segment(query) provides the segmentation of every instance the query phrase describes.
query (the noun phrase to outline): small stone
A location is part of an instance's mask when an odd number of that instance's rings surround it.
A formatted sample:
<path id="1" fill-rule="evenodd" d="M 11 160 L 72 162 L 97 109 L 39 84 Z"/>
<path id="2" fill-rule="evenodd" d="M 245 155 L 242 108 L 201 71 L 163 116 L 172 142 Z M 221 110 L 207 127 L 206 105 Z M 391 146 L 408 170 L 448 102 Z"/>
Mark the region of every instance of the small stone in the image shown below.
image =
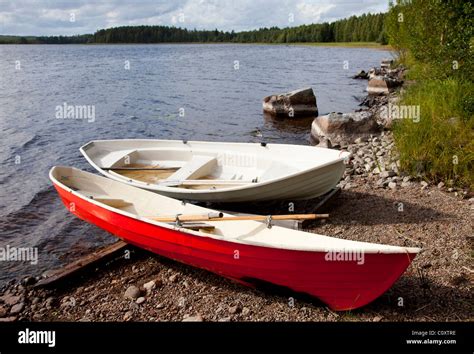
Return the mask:
<path id="1" fill-rule="evenodd" d="M 145 297 L 139 297 L 136 299 L 136 303 L 139 304 L 141 304 L 145 302 L 146 298 L 145 300 Z"/>
<path id="2" fill-rule="evenodd" d="M 397 184 L 394 182 L 389 182 L 388 187 L 393 190 L 397 188 Z"/>
<path id="3" fill-rule="evenodd" d="M 445 182 L 439 182 L 437 186 L 439 189 L 443 188 L 445 184 L 443 183 Z"/>
<path id="4" fill-rule="evenodd" d="M 387 178 L 396 176 L 396 173 L 393 171 L 382 171 L 380 175 L 383 178 Z"/>
<path id="5" fill-rule="evenodd" d="M 357 144 L 361 144 L 363 141 L 362 137 L 357 137 L 359 138 L 355 139 L 354 143 Z"/>
<path id="6" fill-rule="evenodd" d="M 250 313 L 250 309 L 246 307 L 245 306 L 242 310 L 242 315 L 245 316 L 249 315 Z"/>
<path id="7" fill-rule="evenodd" d="M 128 311 L 124 314 L 123 319 L 125 321 L 127 321 L 131 319 L 133 315 L 133 312 L 132 311 Z"/>
<path id="8" fill-rule="evenodd" d="M 7 315 L 8 311 L 6 307 L 2 306 L 0 306 L 0 317 L 5 317 Z"/>
<path id="9" fill-rule="evenodd" d="M 15 316 L 10 316 L 12 317 L 0 318 L 0 322 L 12 322 L 16 321 L 17 317 Z"/>
<path id="10" fill-rule="evenodd" d="M 157 309 L 161 309 L 165 308 L 165 304 L 161 303 L 157 304 L 156 307 Z"/>
<path id="11" fill-rule="evenodd" d="M 189 288 L 190 285 L 189 284 L 186 280 L 185 282 L 184 280 L 183 285 L 185 288 Z"/>
<path id="12" fill-rule="evenodd" d="M 425 181 L 421 181 L 421 183 L 420 183 L 422 187 L 422 189 L 426 189 L 428 185 L 429 184 Z"/>
<path id="13" fill-rule="evenodd" d="M 50 297 L 46 299 L 45 304 L 46 309 L 51 309 L 53 305 L 54 301 L 54 298 L 52 297 Z"/>
<path id="14" fill-rule="evenodd" d="M 226 317 L 219 319 L 218 322 L 229 322 L 231 321 L 231 317 Z"/>
<path id="15" fill-rule="evenodd" d="M 182 321 L 183 322 L 203 322 L 203 319 L 201 315 L 198 314 L 194 316 L 185 315 Z"/>
<path id="16" fill-rule="evenodd" d="M 18 314 L 22 311 L 24 307 L 24 303 L 22 302 L 14 305 L 13 305 L 10 311 L 10 314 L 13 315 Z"/>
<path id="17" fill-rule="evenodd" d="M 175 283 L 178 279 L 178 274 L 174 274 L 170 276 L 168 280 L 172 283 Z"/>
<path id="18" fill-rule="evenodd" d="M 348 190 L 352 187 L 351 183 L 347 183 L 343 186 L 343 190 Z"/>
<path id="19" fill-rule="evenodd" d="M 381 316 L 375 316 L 372 321 L 375 322 L 379 322 L 384 318 Z"/>
<path id="20" fill-rule="evenodd" d="M 411 186 L 411 182 L 405 182 L 405 181 L 401 183 L 401 187 L 403 187 L 403 188 Z"/>
<path id="21" fill-rule="evenodd" d="M 16 296 L 12 294 L 9 293 L 5 295 L 1 297 L 0 296 L 0 300 L 4 302 L 7 305 L 12 306 L 20 302 L 21 302 L 22 298 L 20 295 Z"/>
<path id="22" fill-rule="evenodd" d="M 128 287 L 124 294 L 124 297 L 128 299 L 134 300 L 138 298 L 139 297 L 141 293 L 139 288 L 133 285 L 129 287 Z"/>
<path id="23" fill-rule="evenodd" d="M 147 292 L 151 292 L 151 290 L 153 290 L 156 286 L 156 282 L 152 280 L 153 281 L 150 281 L 144 284 L 143 287 Z"/>
<path id="24" fill-rule="evenodd" d="M 403 178 L 403 182 L 409 182 L 411 180 L 411 176 L 406 176 Z"/>
<path id="25" fill-rule="evenodd" d="M 240 312 L 241 309 L 240 309 L 239 305 L 236 305 L 229 308 L 229 313 L 231 314 L 235 314 L 239 312 Z"/>

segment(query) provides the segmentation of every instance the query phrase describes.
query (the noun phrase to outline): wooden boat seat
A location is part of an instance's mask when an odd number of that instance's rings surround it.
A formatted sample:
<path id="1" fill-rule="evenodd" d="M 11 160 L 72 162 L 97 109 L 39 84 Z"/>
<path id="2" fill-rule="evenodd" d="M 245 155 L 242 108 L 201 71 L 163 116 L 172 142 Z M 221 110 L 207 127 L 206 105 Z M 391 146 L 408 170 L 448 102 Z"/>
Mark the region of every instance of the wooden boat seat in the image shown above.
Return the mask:
<path id="1" fill-rule="evenodd" d="M 189 179 L 197 179 L 203 176 L 210 174 L 217 166 L 217 158 L 213 156 L 199 155 L 195 155 L 178 170 L 165 180 L 172 181 L 183 181 Z"/>

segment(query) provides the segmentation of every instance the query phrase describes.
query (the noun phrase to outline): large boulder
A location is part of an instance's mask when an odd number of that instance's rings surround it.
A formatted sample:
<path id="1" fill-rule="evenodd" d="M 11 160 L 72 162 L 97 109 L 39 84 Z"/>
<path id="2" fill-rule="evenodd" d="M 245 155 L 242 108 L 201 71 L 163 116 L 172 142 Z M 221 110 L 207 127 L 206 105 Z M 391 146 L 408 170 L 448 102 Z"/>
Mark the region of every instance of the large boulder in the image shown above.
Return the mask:
<path id="1" fill-rule="evenodd" d="M 263 111 L 271 114 L 271 115 L 283 117 L 288 117 L 317 116 L 318 112 L 317 104 L 313 89 L 309 87 L 282 94 L 268 96 L 263 99 Z"/>
<path id="2" fill-rule="evenodd" d="M 385 76 L 374 76 L 369 80 L 368 84 L 367 91 L 369 95 L 384 95 L 388 94 L 396 88 L 402 85 L 402 81 L 392 78 Z"/>
<path id="3" fill-rule="evenodd" d="M 373 115 L 370 111 L 358 111 L 360 112 L 342 113 L 332 113 L 318 117 L 313 121 L 311 131 L 312 138 L 317 142 L 325 141 L 328 138 L 333 145 L 341 142 L 352 143 L 358 138 L 365 138 L 380 131 L 380 127 Z"/>

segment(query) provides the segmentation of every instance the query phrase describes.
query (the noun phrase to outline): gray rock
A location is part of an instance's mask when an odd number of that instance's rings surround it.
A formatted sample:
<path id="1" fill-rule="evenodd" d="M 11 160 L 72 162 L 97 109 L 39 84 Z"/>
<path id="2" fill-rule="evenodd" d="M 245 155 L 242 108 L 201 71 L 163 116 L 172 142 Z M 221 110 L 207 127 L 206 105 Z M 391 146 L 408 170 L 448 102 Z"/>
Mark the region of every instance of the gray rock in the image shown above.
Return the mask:
<path id="1" fill-rule="evenodd" d="M 128 299 L 135 300 L 139 297 L 141 293 L 139 288 L 133 285 L 132 285 L 128 287 L 124 294 L 124 297 Z"/>
<path id="2" fill-rule="evenodd" d="M 263 111 L 272 115 L 292 118 L 300 116 L 316 116 L 318 113 L 316 98 L 312 88 L 309 87 L 282 94 L 268 96 L 263 99 Z"/>
<path id="3" fill-rule="evenodd" d="M 327 115 L 319 116 L 313 121 L 311 129 L 312 138 L 318 141 L 323 137 L 328 138 L 332 143 L 344 140 L 348 143 L 353 143 L 356 139 L 368 136 L 373 133 L 379 132 L 380 128 L 371 112 L 367 111 L 359 111 L 361 112 L 341 113 L 331 113 Z"/>
<path id="4" fill-rule="evenodd" d="M 396 88 L 402 85 L 402 81 L 384 76 L 374 76 L 369 80 L 368 84 L 367 91 L 369 95 L 387 95 Z"/>
<path id="5" fill-rule="evenodd" d="M 393 190 L 395 190 L 397 188 L 397 184 L 394 182 L 389 182 L 388 187 Z"/>
<path id="6" fill-rule="evenodd" d="M 383 178 L 387 178 L 396 176 L 396 173 L 393 171 L 384 171 L 379 175 Z"/>
<path id="7" fill-rule="evenodd" d="M 362 70 L 357 73 L 357 74 L 352 77 L 354 79 L 368 79 L 369 77 L 368 73 L 367 73 L 363 70 Z"/>

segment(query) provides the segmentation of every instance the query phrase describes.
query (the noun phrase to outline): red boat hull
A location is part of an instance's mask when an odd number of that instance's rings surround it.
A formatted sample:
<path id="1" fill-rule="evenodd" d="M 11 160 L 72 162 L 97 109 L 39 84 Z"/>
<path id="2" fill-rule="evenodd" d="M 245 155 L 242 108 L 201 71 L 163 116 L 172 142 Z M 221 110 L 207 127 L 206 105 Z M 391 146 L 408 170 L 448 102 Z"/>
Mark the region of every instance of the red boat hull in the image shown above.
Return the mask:
<path id="1" fill-rule="evenodd" d="M 65 206 L 76 216 L 113 234 L 131 244 L 163 256 L 219 274 L 223 276 L 246 282 L 250 279 L 263 281 L 290 288 L 295 291 L 309 294 L 321 300 L 334 310 L 349 310 L 361 307 L 371 302 L 388 290 L 407 268 L 416 254 L 365 254 L 363 264 L 359 264 L 355 261 L 329 261 L 325 260 L 326 252 L 315 252 L 291 250 L 248 245 L 202 237 L 158 226 L 108 210 L 79 197 L 55 184 L 57 190 Z M 69 207 L 74 202 L 74 208 Z"/>

